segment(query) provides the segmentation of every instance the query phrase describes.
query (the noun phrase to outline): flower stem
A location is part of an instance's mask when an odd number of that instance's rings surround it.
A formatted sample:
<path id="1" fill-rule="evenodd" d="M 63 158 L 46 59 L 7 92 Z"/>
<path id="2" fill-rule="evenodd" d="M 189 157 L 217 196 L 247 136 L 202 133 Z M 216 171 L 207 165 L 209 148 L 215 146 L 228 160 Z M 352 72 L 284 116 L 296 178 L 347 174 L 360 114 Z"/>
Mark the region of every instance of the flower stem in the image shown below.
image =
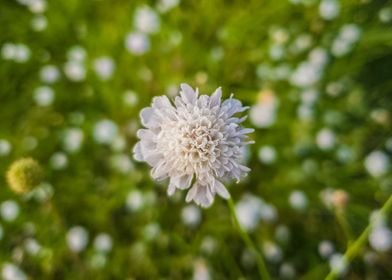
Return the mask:
<path id="1" fill-rule="evenodd" d="M 270 280 L 271 278 L 267 269 L 267 267 L 261 254 L 256 248 L 255 244 L 253 242 L 246 231 L 242 228 L 238 220 L 235 210 L 234 202 L 230 197 L 228 200 L 228 205 L 231 213 L 232 219 L 237 229 L 240 236 L 248 248 L 252 253 L 256 259 L 257 264 L 261 279 L 264 280 Z"/>
<path id="2" fill-rule="evenodd" d="M 345 212 L 341 209 L 337 209 L 336 211 L 335 209 L 335 216 L 339 225 L 341 228 L 347 240 L 347 248 L 353 242 L 353 238 L 351 230 L 348 222 L 346 218 Z"/>
<path id="3" fill-rule="evenodd" d="M 371 222 L 370 222 L 361 234 L 355 241 L 350 244 L 346 251 L 344 255 L 344 257 L 347 262 L 348 263 L 354 259 L 358 254 L 359 253 L 366 242 L 371 231 L 373 226 Z M 385 203 L 380 210 L 380 214 L 386 214 L 391 210 L 392 206 L 392 194 Z M 326 277 L 325 280 L 331 280 L 336 279 L 337 275 L 336 274 L 332 269 Z"/>

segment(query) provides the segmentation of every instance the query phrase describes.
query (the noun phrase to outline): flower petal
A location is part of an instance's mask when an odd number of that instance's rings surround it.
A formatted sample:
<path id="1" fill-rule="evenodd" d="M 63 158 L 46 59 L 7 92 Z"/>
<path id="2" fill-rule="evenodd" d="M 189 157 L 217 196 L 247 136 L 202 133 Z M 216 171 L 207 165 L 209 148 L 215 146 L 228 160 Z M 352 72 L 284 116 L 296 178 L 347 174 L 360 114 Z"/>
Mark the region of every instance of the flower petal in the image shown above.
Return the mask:
<path id="1" fill-rule="evenodd" d="M 168 171 L 167 167 L 166 162 L 162 160 L 162 161 L 157 164 L 151 171 L 151 175 L 154 179 L 158 180 L 162 180 L 166 178 L 167 176 Z"/>
<path id="2" fill-rule="evenodd" d="M 188 84 L 182 83 L 180 87 L 181 87 L 181 91 L 180 93 L 182 98 L 185 103 L 189 103 L 193 105 L 195 104 L 197 97 L 197 92 L 195 92 Z"/>
<path id="3" fill-rule="evenodd" d="M 221 101 L 222 91 L 220 86 L 219 88 L 217 88 L 210 98 L 210 108 L 212 108 L 220 105 Z"/>
<path id="4" fill-rule="evenodd" d="M 140 161 L 144 161 L 143 155 L 141 149 L 140 142 L 137 142 L 133 149 L 133 155 L 135 160 Z"/>
<path id="5" fill-rule="evenodd" d="M 174 185 L 170 184 L 169 185 L 167 191 L 168 196 L 172 196 L 175 192 L 176 188 Z"/>
<path id="6" fill-rule="evenodd" d="M 229 199 L 230 198 L 230 194 L 226 188 L 220 181 L 215 179 L 214 189 L 218 195 L 225 199 Z"/>
<path id="7" fill-rule="evenodd" d="M 198 183 L 195 183 L 194 185 L 189 191 L 186 197 L 186 202 L 189 202 L 193 200 L 198 205 L 205 208 L 211 206 L 214 200 L 214 196 L 208 186 L 205 186 Z"/>
<path id="8" fill-rule="evenodd" d="M 192 201 L 194 198 L 198 190 L 198 185 L 196 182 L 193 186 L 188 192 L 185 199 L 188 203 Z"/>
<path id="9" fill-rule="evenodd" d="M 140 116 L 143 127 L 144 126 L 148 128 L 150 128 L 157 125 L 157 118 L 154 113 L 154 109 L 150 107 L 146 107 L 148 108 L 144 108 L 140 113 Z"/>

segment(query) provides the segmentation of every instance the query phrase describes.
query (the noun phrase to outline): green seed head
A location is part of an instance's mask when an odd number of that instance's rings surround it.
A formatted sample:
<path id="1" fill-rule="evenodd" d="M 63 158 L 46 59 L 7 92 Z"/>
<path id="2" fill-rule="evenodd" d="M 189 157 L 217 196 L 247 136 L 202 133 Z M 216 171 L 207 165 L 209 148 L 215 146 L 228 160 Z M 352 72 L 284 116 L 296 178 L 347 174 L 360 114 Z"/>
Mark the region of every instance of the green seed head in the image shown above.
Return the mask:
<path id="1" fill-rule="evenodd" d="M 14 162 L 10 167 L 7 173 L 7 180 L 10 187 L 14 192 L 19 193 L 24 193 L 28 192 L 41 183 L 43 178 L 43 171 L 39 163 L 35 160 L 31 158 L 23 158 Z"/>

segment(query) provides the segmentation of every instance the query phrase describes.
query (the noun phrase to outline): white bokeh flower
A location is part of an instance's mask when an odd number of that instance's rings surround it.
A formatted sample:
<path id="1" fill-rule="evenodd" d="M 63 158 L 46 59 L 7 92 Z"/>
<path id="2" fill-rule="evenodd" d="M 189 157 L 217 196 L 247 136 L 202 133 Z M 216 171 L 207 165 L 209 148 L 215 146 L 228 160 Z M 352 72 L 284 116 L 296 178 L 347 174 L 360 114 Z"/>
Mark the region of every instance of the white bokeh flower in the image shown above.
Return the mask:
<path id="1" fill-rule="evenodd" d="M 66 238 L 67 244 L 70 250 L 74 252 L 79 252 L 83 251 L 86 247 L 88 242 L 89 236 L 88 232 L 87 231 L 84 227 L 78 226 L 74 226 L 67 231 Z"/>
<path id="2" fill-rule="evenodd" d="M 11 152 L 12 148 L 12 147 L 9 141 L 5 139 L 0 139 L 0 156 L 5 156 L 9 154 Z"/>
<path id="3" fill-rule="evenodd" d="M 181 212 L 181 219 L 183 223 L 184 224 L 190 227 L 195 227 L 200 223 L 202 214 L 200 210 L 201 209 L 196 206 L 192 205 L 187 205 L 189 206 L 184 207 Z"/>
<path id="4" fill-rule="evenodd" d="M 3 202 L 0 204 L 0 215 L 4 221 L 11 222 L 15 220 L 18 216 L 20 211 L 19 205 L 14 201 L 12 200 L 8 200 Z"/>
<path id="5" fill-rule="evenodd" d="M 12 263 L 4 262 L 2 265 L 1 275 L 3 280 L 27 280 L 27 277 L 25 273 L 16 265 Z"/>
<path id="6" fill-rule="evenodd" d="M 159 31 L 160 27 L 160 20 L 158 16 L 154 10 L 148 6 L 143 6 L 136 9 L 134 19 L 134 25 L 137 30 L 143 33 L 155 33 Z"/>
<path id="7" fill-rule="evenodd" d="M 97 235 L 94 240 L 94 248 L 98 251 L 103 253 L 107 253 L 110 252 L 113 246 L 113 241 L 111 236 L 107 233 L 101 233 Z"/>
<path id="8" fill-rule="evenodd" d="M 94 70 L 99 78 L 102 80 L 107 80 L 111 78 L 115 69 L 115 64 L 112 58 L 107 56 L 103 56 L 94 60 L 94 65 L 93 63 Z"/>
<path id="9" fill-rule="evenodd" d="M 384 252 L 389 251 L 392 247 L 392 231 L 386 226 L 377 226 L 372 229 L 372 230 L 369 236 L 369 242 L 372 248 L 377 251 Z"/>
<path id="10" fill-rule="evenodd" d="M 134 156 L 136 160 L 146 162 L 153 167 L 151 174 L 154 179 L 161 180 L 169 177 L 170 181 L 167 193 L 172 196 L 176 189 L 190 189 L 186 197 L 187 202 L 193 201 L 203 207 L 209 207 L 213 202 L 215 194 L 219 194 L 223 198 L 228 199 L 230 195 L 221 181 L 234 178 L 238 180 L 251 169 L 240 164 L 242 153 L 242 147 L 253 142 L 247 140 L 247 134 L 254 131 L 252 129 L 242 128 L 241 124 L 247 117 L 238 118 L 233 115 L 244 111 L 248 108 L 243 106 L 239 100 L 232 98 L 221 102 L 221 88 L 217 89 L 211 96 L 203 95 L 199 96 L 198 90 L 193 90 L 188 84 L 181 84 L 180 96 L 176 97 L 173 105 L 166 96 L 155 97 L 151 106 L 142 110 L 140 114 L 143 126 L 147 129 L 141 129 L 136 133 L 140 141 L 135 145 Z"/>
<path id="11" fill-rule="evenodd" d="M 289 202 L 292 208 L 296 209 L 294 210 L 302 211 L 306 209 L 308 205 L 308 200 L 304 192 L 297 190 L 296 190 L 292 192 L 291 193 L 289 197 Z"/>
<path id="12" fill-rule="evenodd" d="M 336 253 L 332 255 L 329 260 L 329 264 L 332 271 L 336 274 L 340 276 L 346 273 L 348 268 L 348 262 L 346 258 L 346 257 L 339 253 Z"/>
<path id="13" fill-rule="evenodd" d="M 388 171 L 390 164 L 388 156 L 383 152 L 379 150 L 376 150 L 367 155 L 364 161 L 364 165 L 369 174 L 376 178 L 384 176 Z"/>
<path id="14" fill-rule="evenodd" d="M 54 90 L 50 87 L 46 86 L 40 86 L 34 90 L 34 99 L 35 103 L 39 106 L 48 106 L 52 104 L 55 98 L 55 94 Z"/>
<path id="15" fill-rule="evenodd" d="M 125 39 L 125 46 L 127 50 L 131 53 L 135 55 L 142 55 L 147 52 L 150 48 L 150 43 L 149 38 L 146 34 L 139 32 L 132 32 L 127 35 Z"/>

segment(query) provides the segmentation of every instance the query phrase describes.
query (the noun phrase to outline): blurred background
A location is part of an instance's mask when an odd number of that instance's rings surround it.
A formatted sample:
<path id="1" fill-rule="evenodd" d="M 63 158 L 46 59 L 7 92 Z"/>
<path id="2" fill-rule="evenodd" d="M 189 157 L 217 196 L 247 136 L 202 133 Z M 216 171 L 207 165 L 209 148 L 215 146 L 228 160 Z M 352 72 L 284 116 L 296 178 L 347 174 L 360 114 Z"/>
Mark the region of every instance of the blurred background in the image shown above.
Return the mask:
<path id="1" fill-rule="evenodd" d="M 323 279 L 331 267 L 340 273 L 342 279 L 392 279 L 392 246 L 391 217 L 375 213 L 391 195 L 392 115 L 392 2 L 380 0 L 359 0 L 208 1 L 163 0 L 155 1 L 62 0 L 1 0 L 0 7 L 0 275 L 4 280 L 50 279 L 259 279 L 255 260 L 235 231 L 226 202 L 218 197 L 210 209 L 202 209 L 184 201 L 184 191 L 168 199 L 166 193 L 167 182 L 152 182 L 147 164 L 133 162 L 132 148 L 136 141 L 135 132 L 140 126 L 138 114 L 142 108 L 149 105 L 153 96 L 165 94 L 172 98 L 178 93 L 180 83 L 185 82 L 207 94 L 221 85 L 226 99 L 232 93 L 245 104 L 251 106 L 246 126 L 257 129 L 251 137 L 257 142 L 246 151 L 247 164 L 253 170 L 242 183 L 229 185 L 239 220 L 265 257 L 269 270 L 274 279 Z M 15 193 L 7 182 L 5 174 L 12 163 L 23 157 L 32 157 L 40 163 L 45 174 L 43 182 L 27 192 Z M 348 265 L 342 258 L 348 244 L 362 232 L 370 220 L 375 224 L 363 249 L 355 260 Z"/>

